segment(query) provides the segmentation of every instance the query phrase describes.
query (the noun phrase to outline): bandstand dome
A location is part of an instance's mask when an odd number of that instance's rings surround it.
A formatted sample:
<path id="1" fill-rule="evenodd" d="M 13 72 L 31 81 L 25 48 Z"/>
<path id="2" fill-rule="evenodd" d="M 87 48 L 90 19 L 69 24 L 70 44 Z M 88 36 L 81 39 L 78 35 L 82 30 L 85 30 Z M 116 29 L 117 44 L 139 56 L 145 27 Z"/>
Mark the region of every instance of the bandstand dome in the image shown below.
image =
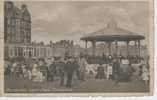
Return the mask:
<path id="1" fill-rule="evenodd" d="M 128 31 L 130 30 L 123 29 L 119 27 L 118 27 L 117 23 L 113 20 L 111 21 L 106 25 L 108 26 L 104 28 L 95 32 L 89 34 L 81 38 L 80 39 L 84 41 L 85 41 L 86 45 L 85 43 L 85 48 L 87 49 L 87 43 L 89 40 L 92 44 L 93 49 L 92 53 L 93 51 L 93 56 L 95 56 L 95 52 L 96 42 L 106 42 L 108 44 L 109 54 L 111 54 L 111 45 L 114 41 L 115 42 L 116 48 L 116 55 L 118 55 L 118 43 L 119 41 L 126 42 L 127 46 L 127 55 L 129 55 L 129 43 L 130 41 L 134 41 L 135 43 L 135 47 L 136 45 L 136 41 L 137 43 L 139 57 L 140 55 L 140 40 L 146 39 L 145 38 L 145 36 L 139 34 L 134 32 Z M 87 50 L 86 51 L 87 54 Z"/>
<path id="2" fill-rule="evenodd" d="M 89 34 L 81 38 L 81 40 L 90 41 L 116 41 L 114 40 L 121 41 L 128 41 L 141 40 L 146 38 L 144 36 L 134 32 L 128 31 L 130 30 L 123 29 L 117 26 L 117 23 L 115 21 L 111 21 L 106 25 L 108 26 L 104 28 L 95 32 Z"/>

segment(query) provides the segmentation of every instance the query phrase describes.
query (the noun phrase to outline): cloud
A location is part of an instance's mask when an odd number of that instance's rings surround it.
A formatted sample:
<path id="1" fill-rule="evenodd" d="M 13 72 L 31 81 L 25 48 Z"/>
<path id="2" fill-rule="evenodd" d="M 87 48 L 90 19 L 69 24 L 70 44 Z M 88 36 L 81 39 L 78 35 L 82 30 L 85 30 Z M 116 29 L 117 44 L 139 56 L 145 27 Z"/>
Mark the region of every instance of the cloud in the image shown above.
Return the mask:
<path id="1" fill-rule="evenodd" d="M 104 28 L 107 23 L 112 19 L 115 19 L 120 27 L 127 29 L 134 32 L 145 33 L 147 33 L 148 29 L 147 30 L 148 14 L 148 4 L 145 2 L 69 2 L 50 2 L 46 1 L 38 2 L 33 1 L 35 2 L 16 2 L 16 5 L 20 6 L 20 5 L 24 3 L 29 6 L 28 7 L 29 10 L 32 16 L 32 39 L 35 40 L 40 40 L 47 41 L 51 40 L 56 41 L 62 39 L 72 39 L 76 41 L 77 43 L 80 39 L 80 37 L 88 33 L 90 33 L 102 28 Z"/>

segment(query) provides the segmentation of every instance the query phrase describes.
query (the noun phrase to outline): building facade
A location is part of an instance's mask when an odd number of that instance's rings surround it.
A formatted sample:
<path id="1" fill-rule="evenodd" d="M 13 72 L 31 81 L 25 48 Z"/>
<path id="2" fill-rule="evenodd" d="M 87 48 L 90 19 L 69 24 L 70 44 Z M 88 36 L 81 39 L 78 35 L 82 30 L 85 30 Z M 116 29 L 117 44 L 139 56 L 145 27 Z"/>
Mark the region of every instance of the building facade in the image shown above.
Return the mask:
<path id="1" fill-rule="evenodd" d="M 5 2 L 4 9 L 4 39 L 5 43 L 31 43 L 31 16 L 28 10 L 26 5 L 23 4 L 21 7 L 21 8 L 16 7 L 13 2 L 9 1 L 5 1 L 4 4 Z"/>
<path id="2" fill-rule="evenodd" d="M 35 43 L 33 42 L 28 44 L 22 43 L 15 43 L 9 44 L 11 43 L 5 43 L 5 59 L 8 60 L 6 59 L 19 58 L 25 58 L 27 59 L 32 58 L 36 59 L 34 58 L 47 58 L 60 57 L 64 58 L 66 56 L 74 56 L 75 48 L 74 50 L 74 45 L 68 43 L 64 44 L 62 44 L 59 42 L 45 45 L 43 42 L 39 43 Z"/>
<path id="3" fill-rule="evenodd" d="M 24 58 L 46 58 L 59 57 L 70 56 L 74 56 L 74 48 L 73 41 L 67 40 L 62 40 L 55 43 L 50 42 L 50 43 L 46 45 L 42 42 L 38 43 L 34 42 L 31 41 L 31 15 L 28 10 L 26 5 L 25 4 L 21 5 L 21 8 L 16 7 L 13 2 L 9 1 L 5 1 L 4 12 L 4 36 L 5 48 L 4 57 L 6 60 L 9 59 L 21 57 Z"/>
<path id="4" fill-rule="evenodd" d="M 5 59 L 9 58 L 9 59 L 21 57 L 19 58 L 48 58 L 52 56 L 50 49 L 51 51 L 51 47 L 48 45 L 38 44 L 40 43 L 35 44 L 31 43 L 32 44 L 22 44 L 24 43 L 19 44 L 15 43 L 17 44 L 13 43 L 15 44 L 5 44 L 5 48 L 7 49 L 5 53 L 5 57 L 8 57 Z"/>

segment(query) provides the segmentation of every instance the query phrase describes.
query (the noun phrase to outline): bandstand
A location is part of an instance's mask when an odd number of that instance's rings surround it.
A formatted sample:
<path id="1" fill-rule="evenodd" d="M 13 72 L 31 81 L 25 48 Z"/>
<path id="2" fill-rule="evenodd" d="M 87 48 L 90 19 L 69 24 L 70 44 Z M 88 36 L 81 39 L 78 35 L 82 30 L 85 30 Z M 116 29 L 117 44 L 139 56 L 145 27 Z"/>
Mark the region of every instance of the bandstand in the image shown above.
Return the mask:
<path id="1" fill-rule="evenodd" d="M 85 45 L 86 51 L 87 53 L 87 43 L 90 42 L 92 43 L 92 54 L 94 58 L 95 54 L 96 44 L 98 42 L 106 42 L 104 43 L 108 45 L 108 54 L 111 55 L 111 44 L 114 43 L 116 48 L 115 47 L 116 51 L 115 49 L 116 53 L 115 51 L 116 57 L 118 54 L 118 43 L 121 42 L 125 42 L 126 44 L 127 52 L 127 56 L 129 55 L 129 51 L 128 46 L 129 48 L 129 43 L 132 41 L 134 41 L 136 47 L 137 46 L 138 55 L 140 58 L 140 51 L 141 43 L 140 41 L 146 38 L 144 36 L 137 33 L 131 32 L 131 31 L 120 28 L 115 21 L 110 21 L 105 28 L 102 29 L 92 33 L 85 35 L 87 36 L 81 37 L 81 40 L 85 41 Z"/>

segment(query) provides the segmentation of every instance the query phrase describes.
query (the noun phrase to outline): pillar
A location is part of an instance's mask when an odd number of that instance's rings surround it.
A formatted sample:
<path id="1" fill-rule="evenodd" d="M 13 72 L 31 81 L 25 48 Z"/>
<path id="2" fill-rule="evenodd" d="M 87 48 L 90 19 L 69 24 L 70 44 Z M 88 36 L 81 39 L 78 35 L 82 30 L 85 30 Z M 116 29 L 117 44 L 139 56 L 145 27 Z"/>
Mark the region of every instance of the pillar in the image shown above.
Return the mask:
<path id="1" fill-rule="evenodd" d="M 134 44 L 135 48 L 134 53 L 136 53 L 135 55 L 137 55 L 137 42 L 135 39 Z"/>
<path id="2" fill-rule="evenodd" d="M 28 59 L 28 47 L 26 47 L 26 56 Z"/>
<path id="3" fill-rule="evenodd" d="M 35 51 L 34 53 L 34 47 L 32 45 L 32 57 L 34 57 L 35 53 L 34 55 Z"/>
<path id="4" fill-rule="evenodd" d="M 25 45 L 24 47 L 24 54 L 23 54 L 26 59 L 26 53 L 27 49 Z"/>
<path id="5" fill-rule="evenodd" d="M 127 43 L 127 58 L 129 55 L 129 41 L 125 42 Z"/>
<path id="6" fill-rule="evenodd" d="M 27 50 L 26 53 L 27 51 L 26 55 L 28 59 L 29 57 L 29 47 L 27 47 Z"/>
<path id="7" fill-rule="evenodd" d="M 96 42 L 94 41 L 92 41 L 92 48 L 93 46 L 92 51 L 93 57 L 95 57 L 95 52 Z"/>
<path id="8" fill-rule="evenodd" d="M 17 55 L 16 54 L 17 58 L 19 55 L 19 47 L 17 45 L 16 49 Z"/>
<path id="9" fill-rule="evenodd" d="M 111 55 L 111 42 L 108 42 L 108 49 L 109 53 L 108 51 L 109 55 Z"/>
<path id="10" fill-rule="evenodd" d="M 88 51 L 87 53 L 87 39 L 85 42 L 85 53 L 87 56 Z"/>
<path id="11" fill-rule="evenodd" d="M 140 58 L 140 47 L 141 43 L 140 45 L 140 40 L 138 40 L 138 55 Z"/>
<path id="12" fill-rule="evenodd" d="M 116 39 L 115 43 L 116 49 L 116 58 L 118 55 L 118 41 Z"/>

